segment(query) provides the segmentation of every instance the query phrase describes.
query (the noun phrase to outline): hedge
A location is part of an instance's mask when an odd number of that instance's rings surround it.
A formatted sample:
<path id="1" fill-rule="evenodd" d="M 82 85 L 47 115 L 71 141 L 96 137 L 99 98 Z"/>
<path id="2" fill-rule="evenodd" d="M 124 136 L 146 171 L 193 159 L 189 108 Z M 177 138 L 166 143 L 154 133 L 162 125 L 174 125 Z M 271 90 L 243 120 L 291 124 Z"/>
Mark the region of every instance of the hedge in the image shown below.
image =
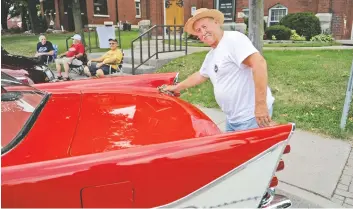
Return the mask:
<path id="1" fill-rule="evenodd" d="M 309 12 L 300 12 L 302 13 L 297 13 L 289 14 L 284 17 L 281 19 L 279 24 L 287 27 L 293 30 L 296 30 L 297 34 L 306 38 L 306 40 L 310 40 L 312 37 L 317 35 L 321 33 L 321 29 L 320 22 L 319 18 L 314 15 L 313 13 Z"/>
<path id="2" fill-rule="evenodd" d="M 266 30 L 266 35 L 267 39 L 272 39 L 273 34 L 276 38 L 276 40 L 289 40 L 291 36 L 291 30 L 289 28 L 282 25 L 275 25 L 268 27 Z"/>

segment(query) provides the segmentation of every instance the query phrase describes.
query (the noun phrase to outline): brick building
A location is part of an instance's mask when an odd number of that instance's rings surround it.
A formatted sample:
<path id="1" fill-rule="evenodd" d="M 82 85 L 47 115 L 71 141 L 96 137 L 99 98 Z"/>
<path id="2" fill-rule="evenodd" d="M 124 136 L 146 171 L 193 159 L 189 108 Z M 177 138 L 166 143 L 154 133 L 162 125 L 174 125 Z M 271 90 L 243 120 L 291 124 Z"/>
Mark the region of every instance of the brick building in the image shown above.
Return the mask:
<path id="1" fill-rule="evenodd" d="M 118 12 L 119 20 L 123 22 L 127 21 L 133 25 L 137 25 L 142 20 L 150 20 L 152 25 L 159 24 L 171 25 L 174 24 L 184 24 L 191 15 L 194 10 L 200 8 L 213 8 L 220 9 L 220 4 L 226 5 L 226 3 L 232 2 L 236 6 L 230 7 L 232 11 L 222 10 L 227 12 L 227 19 L 241 27 L 244 27 L 244 18 L 249 14 L 248 0 L 76 0 L 80 1 L 83 20 L 84 25 L 92 26 L 104 24 L 105 21 L 112 21 L 116 23 Z M 290 13 L 304 12 L 308 11 L 312 12 L 318 16 L 321 22 L 322 30 L 331 31 L 336 39 L 353 39 L 353 0 L 264 0 L 264 18 L 268 26 L 278 23 L 281 18 Z M 41 0 L 41 7 L 43 12 L 50 10 L 47 8 L 54 8 L 54 11 L 46 17 L 53 19 L 55 23 L 55 28 L 60 29 L 62 25 L 66 30 L 73 30 L 74 27 L 70 2 L 74 0 Z M 118 11 L 116 11 L 116 4 L 118 1 Z"/>
<path id="2" fill-rule="evenodd" d="M 353 39 L 353 0 L 264 0 L 264 18 L 268 26 L 272 25 L 279 22 L 280 18 L 286 15 L 291 13 L 304 12 L 313 12 L 320 19 L 321 25 L 321 29 L 324 30 L 331 31 L 336 39 Z M 248 4 L 248 0 L 237 0 L 236 13 L 237 13 L 236 22 L 241 24 L 243 21 L 243 17 L 248 15 L 249 11 Z"/>

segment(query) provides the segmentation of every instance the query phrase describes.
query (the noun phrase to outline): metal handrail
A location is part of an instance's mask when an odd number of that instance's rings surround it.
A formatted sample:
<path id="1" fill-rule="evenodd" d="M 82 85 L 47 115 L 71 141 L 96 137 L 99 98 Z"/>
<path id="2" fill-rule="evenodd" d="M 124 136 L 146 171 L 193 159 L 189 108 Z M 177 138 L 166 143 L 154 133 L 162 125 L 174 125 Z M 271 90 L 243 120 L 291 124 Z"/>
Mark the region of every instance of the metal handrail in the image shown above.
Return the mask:
<path id="1" fill-rule="evenodd" d="M 187 34 L 185 34 L 185 49 L 182 49 L 182 37 L 184 26 L 182 25 L 154 25 L 154 26 L 150 28 L 138 37 L 131 41 L 131 47 L 132 69 L 132 74 L 135 75 L 136 69 L 142 65 L 155 56 L 157 60 L 158 58 L 158 54 L 161 53 L 172 52 L 181 51 L 185 51 L 185 54 L 187 54 Z M 134 45 L 134 43 L 139 40 L 140 46 L 140 64 L 135 67 Z M 144 60 L 143 61 L 142 52 L 142 39 L 147 33 L 148 48 L 147 46 L 148 53 L 148 57 Z M 156 39 L 155 38 L 156 44 L 156 52 L 152 54 L 151 53 L 151 47 L 150 43 L 152 35 L 150 34 L 154 31 L 153 30 L 155 31 Z M 171 28 L 174 28 L 174 49 L 171 48 Z M 176 45 L 177 36 L 176 32 L 178 27 L 180 32 L 179 37 L 179 49 L 177 49 L 177 43 Z M 163 51 L 160 51 L 158 45 L 158 41 L 159 41 L 163 39 Z M 163 32 L 163 34 L 162 39 L 158 38 L 159 30 L 157 29 L 161 28 Z M 170 50 L 165 50 L 165 40 L 168 40 L 168 49 Z M 167 27 L 169 29 L 168 34 L 168 39 L 165 39 L 165 35 Z"/>
<path id="2" fill-rule="evenodd" d="M 132 42 L 136 41 L 136 40 L 140 39 L 140 37 L 145 35 L 153 29 L 157 27 L 157 25 L 155 25 L 143 33 L 138 37 L 132 40 Z"/>

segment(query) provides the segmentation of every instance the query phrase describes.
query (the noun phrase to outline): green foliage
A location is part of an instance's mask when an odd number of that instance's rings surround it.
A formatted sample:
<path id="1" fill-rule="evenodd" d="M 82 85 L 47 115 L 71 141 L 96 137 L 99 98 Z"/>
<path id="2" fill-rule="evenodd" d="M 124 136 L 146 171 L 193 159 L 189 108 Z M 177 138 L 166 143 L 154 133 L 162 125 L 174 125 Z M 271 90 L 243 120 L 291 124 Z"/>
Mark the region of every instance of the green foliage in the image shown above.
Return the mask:
<path id="1" fill-rule="evenodd" d="M 280 20 L 280 24 L 285 26 L 296 31 L 299 35 L 303 36 L 307 39 L 305 40 L 310 40 L 311 38 L 312 37 L 321 33 L 321 28 L 319 19 L 313 13 L 309 12 L 303 12 L 301 13 L 297 13 L 289 14 L 284 17 Z"/>
<path id="2" fill-rule="evenodd" d="M 10 18 L 11 18 L 15 17 L 19 15 L 22 15 L 22 13 L 27 14 L 28 8 L 27 10 L 28 5 L 27 1 L 23 0 L 12 0 L 10 1 L 11 5 L 11 10 L 9 10 L 9 12 Z"/>
<path id="3" fill-rule="evenodd" d="M 334 40 L 332 36 L 333 35 L 318 34 L 320 35 L 317 35 L 311 38 L 310 41 L 325 42 L 333 42 Z"/>
<path id="4" fill-rule="evenodd" d="M 267 28 L 265 33 L 267 38 L 272 38 L 272 36 L 276 36 L 274 37 L 278 40 L 289 40 L 291 35 L 291 30 L 288 28 L 282 25 L 274 25 Z"/>
<path id="5" fill-rule="evenodd" d="M 290 40 L 299 41 L 304 41 L 307 39 L 303 36 L 301 36 L 297 34 L 295 30 L 291 30 L 291 35 Z"/>

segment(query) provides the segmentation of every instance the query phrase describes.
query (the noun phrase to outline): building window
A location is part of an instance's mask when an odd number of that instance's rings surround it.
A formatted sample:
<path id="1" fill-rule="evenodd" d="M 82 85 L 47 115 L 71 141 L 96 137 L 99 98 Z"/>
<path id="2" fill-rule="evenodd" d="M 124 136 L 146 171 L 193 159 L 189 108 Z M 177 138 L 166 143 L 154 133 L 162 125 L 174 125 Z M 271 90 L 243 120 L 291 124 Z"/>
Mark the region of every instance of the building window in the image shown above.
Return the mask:
<path id="1" fill-rule="evenodd" d="M 141 18 L 141 9 L 140 0 L 135 0 L 135 4 L 136 14 L 136 18 Z"/>
<path id="2" fill-rule="evenodd" d="M 94 15 L 108 15 L 108 9 L 107 0 L 94 0 Z"/>
<path id="3" fill-rule="evenodd" d="M 277 4 L 277 5 L 269 9 L 269 17 L 268 26 L 270 26 L 278 24 L 281 19 L 288 14 L 288 8 L 283 6 L 284 5 Z"/>

